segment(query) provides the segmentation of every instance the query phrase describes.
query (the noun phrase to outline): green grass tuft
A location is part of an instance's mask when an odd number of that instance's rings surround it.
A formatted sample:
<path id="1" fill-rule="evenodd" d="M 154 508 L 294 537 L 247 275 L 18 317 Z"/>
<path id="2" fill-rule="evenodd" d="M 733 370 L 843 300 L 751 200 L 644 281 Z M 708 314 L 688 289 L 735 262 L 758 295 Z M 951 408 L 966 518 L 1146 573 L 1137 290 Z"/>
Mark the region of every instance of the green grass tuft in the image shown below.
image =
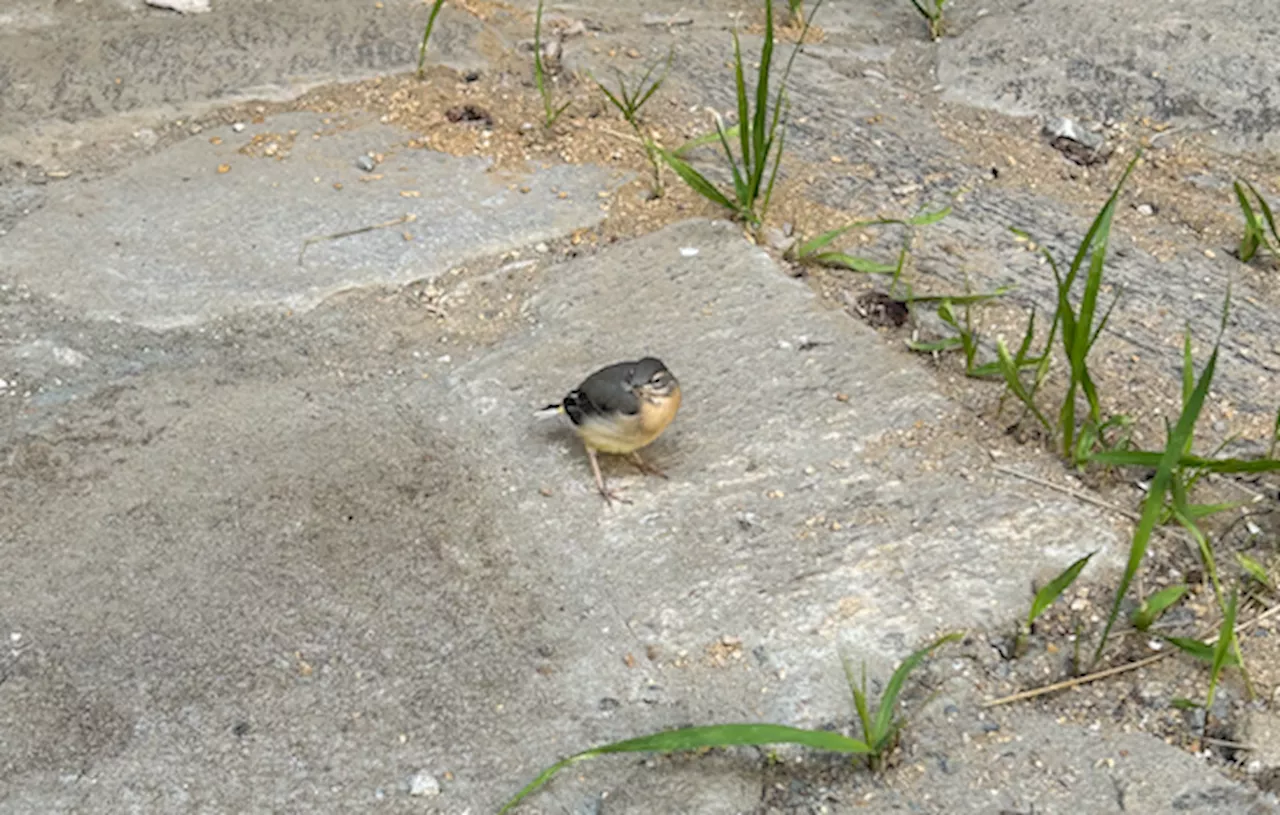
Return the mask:
<path id="1" fill-rule="evenodd" d="M 788 0 L 789 11 L 790 13 L 789 24 L 795 26 L 803 26 L 805 19 L 803 7 L 804 3 L 803 0 Z"/>
<path id="2" fill-rule="evenodd" d="M 570 756 L 547 768 L 501 808 L 499 815 L 508 812 L 522 800 L 544 785 L 561 770 L 575 763 L 598 756 L 618 753 L 659 752 L 663 753 L 740 745 L 798 744 L 830 752 L 849 754 L 866 754 L 870 749 L 865 743 L 830 731 L 810 730 L 770 724 L 724 724 L 685 728 L 657 733 L 593 748 Z"/>
<path id="3" fill-rule="evenodd" d="M 541 29 L 543 9 L 543 0 L 539 0 L 536 11 L 534 42 L 534 66 L 535 84 L 543 102 L 544 112 L 544 127 L 551 128 L 559 117 L 570 106 L 571 100 L 556 108 L 553 102 L 552 92 L 547 79 L 542 57 Z"/>
<path id="4" fill-rule="evenodd" d="M 1184 400 L 1183 408 L 1174 427 L 1169 430 L 1166 446 L 1159 458 L 1130 547 L 1129 558 L 1104 628 L 1093 657 L 1094 665 L 1100 657 L 1120 611 L 1121 605 L 1142 563 L 1154 529 L 1165 510 L 1165 500 L 1173 488 L 1174 476 L 1180 460 L 1186 453 L 1187 445 L 1200 414 L 1214 376 L 1220 350 L 1221 337 L 1226 325 L 1226 306 L 1224 305 L 1223 320 L 1211 355 L 1199 378 Z M 1121 457 L 1112 463 L 1125 464 L 1132 452 L 1113 453 L 1112 458 Z"/>
<path id="5" fill-rule="evenodd" d="M 963 637 L 961 632 L 942 637 L 907 657 L 893 673 L 882 696 L 879 708 L 873 715 L 869 712 L 864 678 L 861 689 L 850 683 L 866 740 L 858 740 L 827 730 L 811 730 L 773 724 L 726 724 L 680 728 L 617 742 L 586 750 L 563 759 L 544 770 L 501 808 L 499 815 L 506 813 L 568 766 L 584 760 L 608 754 L 652 752 L 664 753 L 743 745 L 758 746 L 789 743 L 837 753 L 866 756 L 874 766 L 891 749 L 903 724 L 894 714 L 906 678 L 929 653 L 944 644 Z"/>
<path id="6" fill-rule="evenodd" d="M 663 84 L 669 72 L 674 53 L 673 49 L 668 55 L 663 72 L 657 79 L 650 82 L 650 78 L 657 66 L 656 62 L 649 67 L 632 88 L 628 88 L 626 77 L 619 70 L 617 74 L 618 90 L 616 94 L 600 81 L 592 78 L 608 100 L 621 114 L 640 140 L 644 148 L 653 172 L 653 181 L 651 188 L 655 196 L 661 197 L 663 190 L 659 149 L 643 131 L 640 122 L 639 114 L 641 109 Z"/>
<path id="7" fill-rule="evenodd" d="M 943 6 L 946 0 L 911 0 L 912 4 L 924 19 L 928 26 L 930 37 L 933 41 L 937 41 L 944 35 L 945 23 L 943 16 Z"/>
<path id="8" fill-rule="evenodd" d="M 765 30 L 754 92 L 748 88 L 738 32 L 733 31 L 735 84 L 737 107 L 737 155 L 730 143 L 730 133 L 717 114 L 715 121 L 717 135 L 732 176 L 733 188 L 731 192 L 723 191 L 675 152 L 658 148 L 659 156 L 696 192 L 742 219 L 758 237 L 769 206 L 784 150 L 786 122 L 783 111 L 788 107 L 785 88 L 795 58 L 802 46 L 812 20 L 821 4 L 821 0 L 814 5 L 773 93 L 772 59 L 775 42 L 772 0 L 765 0 Z"/>
<path id="9" fill-rule="evenodd" d="M 1269 204 L 1257 189 L 1246 180 L 1243 187 L 1240 181 L 1235 181 L 1234 190 L 1245 221 L 1245 229 L 1238 251 L 1240 261 L 1247 263 L 1254 257 L 1259 248 L 1266 248 L 1275 256 L 1280 256 L 1280 234 L 1277 230 L 1276 222 Z M 1245 186 L 1252 195 L 1264 220 L 1260 221 L 1245 191 Z M 1263 223 L 1270 229 L 1271 240 L 1267 236 Z"/>
<path id="10" fill-rule="evenodd" d="M 874 771 L 882 768 L 885 759 L 894 747 L 905 721 L 896 715 L 898 699 L 907 677 L 931 652 L 944 644 L 962 639 L 963 633 L 951 633 L 938 639 L 908 656 L 893 673 L 874 712 L 870 709 L 864 664 L 860 683 L 855 683 L 851 667 L 846 659 L 843 663 L 844 667 L 867 750 L 865 754 L 869 768 Z"/>

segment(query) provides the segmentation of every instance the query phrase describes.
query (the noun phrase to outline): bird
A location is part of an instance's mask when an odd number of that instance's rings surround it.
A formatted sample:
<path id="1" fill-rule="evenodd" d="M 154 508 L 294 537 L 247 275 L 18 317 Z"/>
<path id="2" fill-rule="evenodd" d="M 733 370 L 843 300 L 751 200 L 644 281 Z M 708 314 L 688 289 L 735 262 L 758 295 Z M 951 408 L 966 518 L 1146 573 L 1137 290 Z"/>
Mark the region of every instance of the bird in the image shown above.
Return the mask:
<path id="1" fill-rule="evenodd" d="M 642 472 L 667 479 L 666 473 L 644 461 L 637 452 L 657 439 L 674 420 L 683 398 L 679 382 L 662 361 L 654 357 L 645 357 L 638 360 L 614 363 L 592 373 L 560 401 L 537 411 L 541 415 L 566 414 L 586 449 L 599 493 L 609 505 L 613 502 L 632 503 L 606 487 L 598 459 L 598 453 L 623 455 Z"/>

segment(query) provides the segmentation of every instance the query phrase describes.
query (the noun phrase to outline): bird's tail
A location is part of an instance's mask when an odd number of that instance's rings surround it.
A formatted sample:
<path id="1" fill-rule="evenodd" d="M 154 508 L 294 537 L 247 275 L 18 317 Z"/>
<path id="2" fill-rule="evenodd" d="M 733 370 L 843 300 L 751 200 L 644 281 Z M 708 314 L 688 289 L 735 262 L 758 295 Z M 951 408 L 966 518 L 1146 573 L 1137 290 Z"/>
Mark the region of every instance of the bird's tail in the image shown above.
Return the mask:
<path id="1" fill-rule="evenodd" d="M 558 415 L 564 412 L 564 408 L 563 403 L 553 403 L 535 412 L 534 416 L 545 418 Z"/>

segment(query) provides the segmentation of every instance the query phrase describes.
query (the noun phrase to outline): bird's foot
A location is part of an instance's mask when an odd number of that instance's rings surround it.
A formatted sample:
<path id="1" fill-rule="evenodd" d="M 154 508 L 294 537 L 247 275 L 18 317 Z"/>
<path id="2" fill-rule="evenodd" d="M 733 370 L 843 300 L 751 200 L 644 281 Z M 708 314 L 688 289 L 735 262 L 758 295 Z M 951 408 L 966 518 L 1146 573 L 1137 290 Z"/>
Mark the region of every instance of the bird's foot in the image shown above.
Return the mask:
<path id="1" fill-rule="evenodd" d="M 597 490 L 601 496 L 605 500 L 606 504 L 611 506 L 614 501 L 620 503 L 629 505 L 633 503 L 630 499 L 624 497 L 610 489 L 605 488 Z"/>
<path id="2" fill-rule="evenodd" d="M 665 472 L 658 468 L 645 462 L 638 454 L 634 453 L 628 456 L 628 460 L 642 472 L 648 474 L 660 477 L 664 479 L 669 479 L 669 477 Z"/>

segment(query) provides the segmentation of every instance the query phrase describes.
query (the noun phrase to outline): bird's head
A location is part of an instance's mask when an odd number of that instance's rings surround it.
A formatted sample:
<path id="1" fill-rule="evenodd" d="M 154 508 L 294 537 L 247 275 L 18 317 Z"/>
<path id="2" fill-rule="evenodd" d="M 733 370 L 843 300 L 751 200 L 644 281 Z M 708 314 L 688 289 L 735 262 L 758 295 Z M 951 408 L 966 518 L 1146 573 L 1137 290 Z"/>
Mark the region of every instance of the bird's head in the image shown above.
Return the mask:
<path id="1" fill-rule="evenodd" d="M 652 401 L 660 401 L 669 397 L 678 390 L 679 386 L 675 377 L 660 360 L 647 356 L 636 363 L 629 378 L 632 390 L 641 398 Z"/>

